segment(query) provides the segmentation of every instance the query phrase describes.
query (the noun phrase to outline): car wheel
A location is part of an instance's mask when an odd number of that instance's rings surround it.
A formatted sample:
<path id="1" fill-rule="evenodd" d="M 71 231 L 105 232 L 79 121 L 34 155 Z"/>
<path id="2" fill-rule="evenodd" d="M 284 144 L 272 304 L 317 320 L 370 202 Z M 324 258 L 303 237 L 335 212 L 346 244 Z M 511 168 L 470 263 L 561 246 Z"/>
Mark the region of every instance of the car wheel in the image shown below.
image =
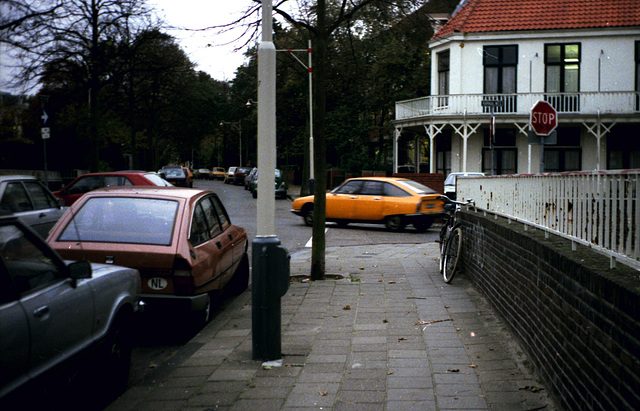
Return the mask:
<path id="1" fill-rule="evenodd" d="M 306 225 L 309 226 L 313 226 L 313 215 L 314 213 L 312 208 L 309 208 L 304 214 L 303 218 Z"/>
<path id="2" fill-rule="evenodd" d="M 126 388 L 128 380 L 131 361 L 132 345 L 132 331 L 129 316 L 119 315 L 111 326 L 107 336 L 104 342 L 104 354 L 102 359 L 104 362 L 103 375 L 107 384 L 112 387 L 116 394 L 123 392 Z"/>
<path id="3" fill-rule="evenodd" d="M 419 220 L 418 220 L 413 223 L 414 229 L 415 227 L 418 232 L 426 232 L 432 225 L 435 219 L 431 218 L 423 218 Z"/>
<path id="4" fill-rule="evenodd" d="M 244 254 L 241 261 L 234 275 L 230 281 L 228 286 L 229 290 L 232 295 L 239 295 L 247 289 L 249 280 L 250 272 L 249 261 L 247 253 Z"/>
<path id="5" fill-rule="evenodd" d="M 386 219 L 385 224 L 386 228 L 390 231 L 395 231 L 393 232 L 401 231 L 404 227 L 405 224 L 402 216 L 396 215 L 395 216 L 391 216 Z"/>

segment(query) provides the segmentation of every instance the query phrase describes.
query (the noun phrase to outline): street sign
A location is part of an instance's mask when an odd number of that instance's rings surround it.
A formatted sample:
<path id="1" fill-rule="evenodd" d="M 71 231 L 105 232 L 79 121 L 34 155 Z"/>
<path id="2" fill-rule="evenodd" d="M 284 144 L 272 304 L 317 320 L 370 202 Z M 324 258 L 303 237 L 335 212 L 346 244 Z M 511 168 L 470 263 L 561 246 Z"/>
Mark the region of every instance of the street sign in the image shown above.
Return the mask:
<path id="1" fill-rule="evenodd" d="M 558 124 L 557 111 L 547 101 L 537 101 L 531 109 L 530 120 L 530 125 L 537 135 L 546 136 L 555 130 Z"/>
<path id="2" fill-rule="evenodd" d="M 504 100 L 493 100 L 483 99 L 481 102 L 482 107 L 502 107 L 504 104 Z"/>

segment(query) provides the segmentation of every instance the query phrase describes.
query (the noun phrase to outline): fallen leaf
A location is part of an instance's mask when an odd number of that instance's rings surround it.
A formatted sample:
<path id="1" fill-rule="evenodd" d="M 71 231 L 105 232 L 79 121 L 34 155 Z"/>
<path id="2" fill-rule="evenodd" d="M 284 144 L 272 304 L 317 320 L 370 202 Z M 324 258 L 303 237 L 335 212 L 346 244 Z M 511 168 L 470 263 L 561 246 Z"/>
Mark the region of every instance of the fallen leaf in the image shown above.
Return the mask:
<path id="1" fill-rule="evenodd" d="M 265 370 L 270 370 L 273 368 L 270 366 L 263 366 L 262 368 Z"/>
<path id="2" fill-rule="evenodd" d="M 473 364 L 469 365 L 470 368 L 477 368 L 477 365 Z"/>
<path id="3" fill-rule="evenodd" d="M 389 320 L 385 319 L 384 318 L 383 323 L 388 323 L 388 321 Z"/>
<path id="4" fill-rule="evenodd" d="M 343 310 L 351 310 L 351 306 L 349 305 L 347 305 L 343 307 Z"/>
<path id="5" fill-rule="evenodd" d="M 387 372 L 387 375 L 392 375 L 395 373 L 391 372 Z"/>
<path id="6" fill-rule="evenodd" d="M 404 337 L 400 337 L 399 336 L 398 341 L 403 341 L 408 340 Z"/>
<path id="7" fill-rule="evenodd" d="M 457 373 L 461 371 L 458 369 L 449 369 L 447 370 L 448 372 Z"/>
<path id="8" fill-rule="evenodd" d="M 318 392 L 320 396 L 325 396 L 327 395 L 327 391 L 320 391 Z"/>
<path id="9" fill-rule="evenodd" d="M 394 281 L 389 281 L 388 284 L 396 284 L 396 282 Z"/>

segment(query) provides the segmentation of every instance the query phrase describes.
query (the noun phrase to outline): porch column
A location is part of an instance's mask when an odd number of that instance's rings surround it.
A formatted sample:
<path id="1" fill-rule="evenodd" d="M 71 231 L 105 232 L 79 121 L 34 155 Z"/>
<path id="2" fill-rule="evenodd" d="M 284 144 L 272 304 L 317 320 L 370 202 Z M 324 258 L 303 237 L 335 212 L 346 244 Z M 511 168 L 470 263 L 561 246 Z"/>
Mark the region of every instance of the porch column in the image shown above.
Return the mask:
<path id="1" fill-rule="evenodd" d="M 398 171 L 398 142 L 402 131 L 402 127 L 397 127 L 394 129 L 393 144 L 392 143 L 393 151 L 393 173 L 397 173 Z"/>
<path id="2" fill-rule="evenodd" d="M 463 140 L 463 167 L 462 172 L 467 172 L 467 157 L 468 143 L 468 139 L 471 134 L 475 133 L 478 128 L 482 125 L 479 123 L 474 126 L 471 125 L 466 121 L 458 127 L 452 125 L 457 134 L 461 136 Z"/>
<path id="3" fill-rule="evenodd" d="M 441 132 L 445 125 L 445 124 L 440 125 L 439 127 L 433 124 L 424 125 L 425 131 L 430 140 L 430 173 L 435 173 L 437 169 L 436 166 L 436 148 L 435 139 L 437 135 Z"/>
<path id="4" fill-rule="evenodd" d="M 587 125 L 584 121 L 583 124 L 587 129 L 587 130 L 596 137 L 597 143 L 597 165 L 596 170 L 601 170 L 601 138 L 605 135 L 610 132 L 612 128 L 616 125 L 616 121 L 614 121 L 608 126 L 603 124 L 600 118 L 600 112 L 598 109 L 598 118 L 596 122 L 591 126 Z"/>

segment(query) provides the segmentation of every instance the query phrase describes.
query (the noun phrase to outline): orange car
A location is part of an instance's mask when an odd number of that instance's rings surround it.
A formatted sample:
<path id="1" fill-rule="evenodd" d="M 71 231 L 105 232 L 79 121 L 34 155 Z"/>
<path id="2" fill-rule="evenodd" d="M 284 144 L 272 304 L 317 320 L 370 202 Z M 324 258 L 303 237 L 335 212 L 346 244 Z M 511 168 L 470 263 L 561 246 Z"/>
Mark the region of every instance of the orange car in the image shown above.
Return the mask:
<path id="1" fill-rule="evenodd" d="M 248 243 L 247 234 L 243 228 L 232 224 L 226 211 L 216 194 L 208 190 L 168 187 L 115 187 L 96 190 L 88 193 L 75 202 L 49 233 L 47 241 L 64 259 L 79 260 L 118 265 L 138 269 L 141 277 L 141 298 L 147 305 L 145 312 L 168 308 L 172 311 L 193 311 L 206 323 L 210 318 L 212 300 L 224 286 L 228 286 L 232 292 L 239 294 L 247 287 L 249 278 Z"/>
<path id="2" fill-rule="evenodd" d="M 345 225 L 350 222 L 369 223 L 383 223 L 389 231 L 401 231 L 407 224 L 411 224 L 420 232 L 426 231 L 432 224 L 435 218 L 443 213 L 443 202 L 438 199 L 439 195 L 433 190 L 415 181 L 402 178 L 368 177 L 349 179 L 326 195 L 326 220 L 336 222 L 341 225 Z M 307 225 L 313 225 L 313 207 L 314 196 L 305 196 L 293 201 L 291 212 L 302 217 Z"/>

